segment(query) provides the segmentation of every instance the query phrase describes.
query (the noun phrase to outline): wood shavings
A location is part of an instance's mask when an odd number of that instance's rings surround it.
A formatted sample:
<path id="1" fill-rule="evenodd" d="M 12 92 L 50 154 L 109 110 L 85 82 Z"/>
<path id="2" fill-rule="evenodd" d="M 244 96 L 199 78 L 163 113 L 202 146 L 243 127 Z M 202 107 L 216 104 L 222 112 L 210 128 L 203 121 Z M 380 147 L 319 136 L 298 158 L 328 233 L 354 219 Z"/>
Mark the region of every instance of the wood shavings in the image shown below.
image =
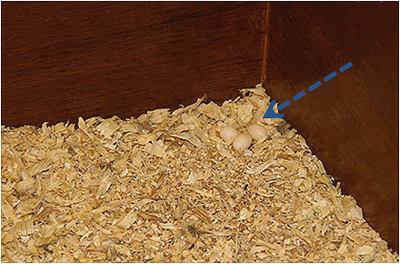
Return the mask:
<path id="1" fill-rule="evenodd" d="M 124 229 L 128 229 L 137 219 L 137 213 L 133 211 L 129 212 L 124 218 L 118 225 L 120 228 Z"/>
<path id="2" fill-rule="evenodd" d="M 358 247 L 356 253 L 359 255 L 372 255 L 374 251 L 373 247 L 366 245 Z"/>
<path id="3" fill-rule="evenodd" d="M 342 194 L 339 187 L 335 187 L 318 158 L 312 154 L 304 139 L 282 119 L 262 119 L 271 99 L 260 85 L 255 88 L 241 90 L 244 97 L 226 101 L 220 106 L 212 102 L 203 104 L 204 98 L 189 106 L 180 108 L 172 112 L 167 109 L 159 109 L 147 112 L 139 117 L 122 120 L 115 116 L 108 119 L 94 117 L 87 119 L 79 118 L 77 125 L 61 122 L 51 127 L 46 122 L 40 128 L 29 126 L 14 128 L 2 126 L 2 208 L 2 262 L 374 262 L 398 262 L 398 255 L 389 250 L 386 242 L 365 222 L 361 209 L 354 198 Z M 231 127 L 234 135 L 249 133 L 255 138 L 241 151 L 236 151 L 232 146 L 233 137 L 220 133 L 224 127 Z"/>
<path id="4" fill-rule="evenodd" d="M 247 209 L 245 208 L 243 208 L 240 212 L 239 219 L 241 220 L 245 220 L 249 219 L 252 215 L 253 213 Z"/>
<path id="5" fill-rule="evenodd" d="M 195 172 L 191 172 L 189 176 L 188 181 L 187 180 L 188 184 L 189 184 L 193 185 L 196 181 L 198 178 L 198 174 Z"/>

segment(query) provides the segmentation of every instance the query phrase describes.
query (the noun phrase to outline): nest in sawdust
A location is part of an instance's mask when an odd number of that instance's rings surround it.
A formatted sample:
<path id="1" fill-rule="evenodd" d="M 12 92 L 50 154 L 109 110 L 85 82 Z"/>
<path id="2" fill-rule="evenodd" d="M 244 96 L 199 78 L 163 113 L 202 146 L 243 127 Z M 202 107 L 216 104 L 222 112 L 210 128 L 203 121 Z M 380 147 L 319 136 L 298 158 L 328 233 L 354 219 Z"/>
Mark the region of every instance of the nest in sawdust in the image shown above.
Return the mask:
<path id="1" fill-rule="evenodd" d="M 262 119 L 270 100 L 261 86 L 242 90 L 244 96 L 233 101 L 229 100 L 219 106 L 212 102 L 204 104 L 200 98 L 195 104 L 175 110 L 161 109 L 151 111 L 137 118 L 122 120 L 115 116 L 109 119 L 95 117 L 85 120 L 79 118 L 78 125 L 62 123 L 52 126 L 11 128 L 2 126 L 1 166 L 2 178 L 2 225 L 1 253 L 3 262 L 372 262 L 398 262 L 398 257 L 365 221 L 361 210 L 354 198 L 342 194 L 338 185 L 333 185 L 320 160 L 311 152 L 303 138 L 282 119 Z M 219 130 L 228 124 L 243 133 L 250 124 L 260 124 L 268 131 L 268 135 L 252 143 L 250 148 L 241 152 L 234 151 L 231 143 L 220 139 Z"/>

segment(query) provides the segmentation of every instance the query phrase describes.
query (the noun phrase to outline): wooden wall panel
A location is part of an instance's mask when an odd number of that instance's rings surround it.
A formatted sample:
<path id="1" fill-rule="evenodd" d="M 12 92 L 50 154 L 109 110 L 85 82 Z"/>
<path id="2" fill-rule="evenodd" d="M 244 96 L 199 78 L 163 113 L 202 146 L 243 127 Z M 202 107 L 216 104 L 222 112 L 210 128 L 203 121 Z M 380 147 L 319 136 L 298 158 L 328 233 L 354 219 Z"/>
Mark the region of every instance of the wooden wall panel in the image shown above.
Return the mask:
<path id="1" fill-rule="evenodd" d="M 117 115 L 122 118 L 139 115 L 151 109 L 164 107 L 177 108 L 181 104 L 189 104 L 205 94 L 210 98 L 220 102 L 239 95 L 238 88 L 252 87 L 261 81 L 263 39 L 262 34 L 264 3 L 222 2 L 193 3 L 177 2 L 2 2 L 2 125 L 17 126 L 27 124 L 40 125 L 45 121 L 52 123 L 69 120 L 75 123 L 79 116 L 86 118 L 97 115 L 105 117 Z"/>
<path id="2" fill-rule="evenodd" d="M 398 118 L 399 72 L 398 61 L 398 3 L 364 2 L 329 2 L 271 2 L 268 15 L 268 36 L 264 76 L 264 83 L 268 92 L 278 103 L 282 103 L 317 81 L 321 81 L 323 85 L 295 102 L 281 111 L 285 117 L 306 139 L 314 153 L 321 158 L 328 172 L 341 182 L 343 191 L 348 194 L 352 194 L 362 206 L 367 220 L 393 248 L 398 250 L 398 200 L 398 167 L 399 125 Z M 355 65 L 325 84 L 323 77 L 350 61 Z"/>

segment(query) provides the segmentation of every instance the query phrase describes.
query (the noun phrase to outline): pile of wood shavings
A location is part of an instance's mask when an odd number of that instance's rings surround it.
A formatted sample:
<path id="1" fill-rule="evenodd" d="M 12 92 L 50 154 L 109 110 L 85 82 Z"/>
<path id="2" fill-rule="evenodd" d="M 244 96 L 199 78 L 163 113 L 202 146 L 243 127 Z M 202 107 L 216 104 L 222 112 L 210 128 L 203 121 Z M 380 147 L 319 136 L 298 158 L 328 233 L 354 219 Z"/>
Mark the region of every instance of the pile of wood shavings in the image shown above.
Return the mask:
<path id="1" fill-rule="evenodd" d="M 270 99 L 259 84 L 255 89 L 243 89 L 244 98 L 224 102 L 221 107 L 212 102 L 207 104 L 199 100 L 194 104 L 171 112 L 167 109 L 154 110 L 137 118 L 123 121 L 117 117 L 106 119 L 95 117 L 87 120 L 79 119 L 78 125 L 61 123 L 50 127 L 45 124 L 40 128 L 29 126 L 14 128 L 2 127 L 2 251 L 2 261 L 9 262 L 258 262 L 397 262 L 399 257 L 388 249 L 387 244 L 363 219 L 362 211 L 351 196 L 342 195 L 338 186 L 333 186 L 320 161 L 312 154 L 303 138 L 281 119 L 262 119 Z M 249 124 L 262 124 L 270 135 L 254 142 L 249 149 L 239 153 L 219 137 L 219 130 L 228 124 L 243 132 Z"/>

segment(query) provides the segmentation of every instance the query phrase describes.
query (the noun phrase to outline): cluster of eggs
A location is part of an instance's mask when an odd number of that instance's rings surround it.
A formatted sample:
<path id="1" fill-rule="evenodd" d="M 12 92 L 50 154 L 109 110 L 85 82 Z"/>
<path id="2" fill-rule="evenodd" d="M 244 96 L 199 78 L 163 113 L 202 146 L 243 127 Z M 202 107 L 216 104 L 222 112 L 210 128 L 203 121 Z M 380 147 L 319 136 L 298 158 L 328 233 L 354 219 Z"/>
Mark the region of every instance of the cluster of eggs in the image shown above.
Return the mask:
<path id="1" fill-rule="evenodd" d="M 268 135 L 268 133 L 266 129 L 262 126 L 258 124 L 252 124 L 247 129 L 248 133 L 239 133 L 236 128 L 235 128 L 231 126 L 227 126 L 223 127 L 220 131 L 220 134 L 221 138 L 227 142 L 232 142 L 234 148 L 238 151 L 242 151 L 250 147 L 251 144 L 253 139 L 256 141 Z"/>

